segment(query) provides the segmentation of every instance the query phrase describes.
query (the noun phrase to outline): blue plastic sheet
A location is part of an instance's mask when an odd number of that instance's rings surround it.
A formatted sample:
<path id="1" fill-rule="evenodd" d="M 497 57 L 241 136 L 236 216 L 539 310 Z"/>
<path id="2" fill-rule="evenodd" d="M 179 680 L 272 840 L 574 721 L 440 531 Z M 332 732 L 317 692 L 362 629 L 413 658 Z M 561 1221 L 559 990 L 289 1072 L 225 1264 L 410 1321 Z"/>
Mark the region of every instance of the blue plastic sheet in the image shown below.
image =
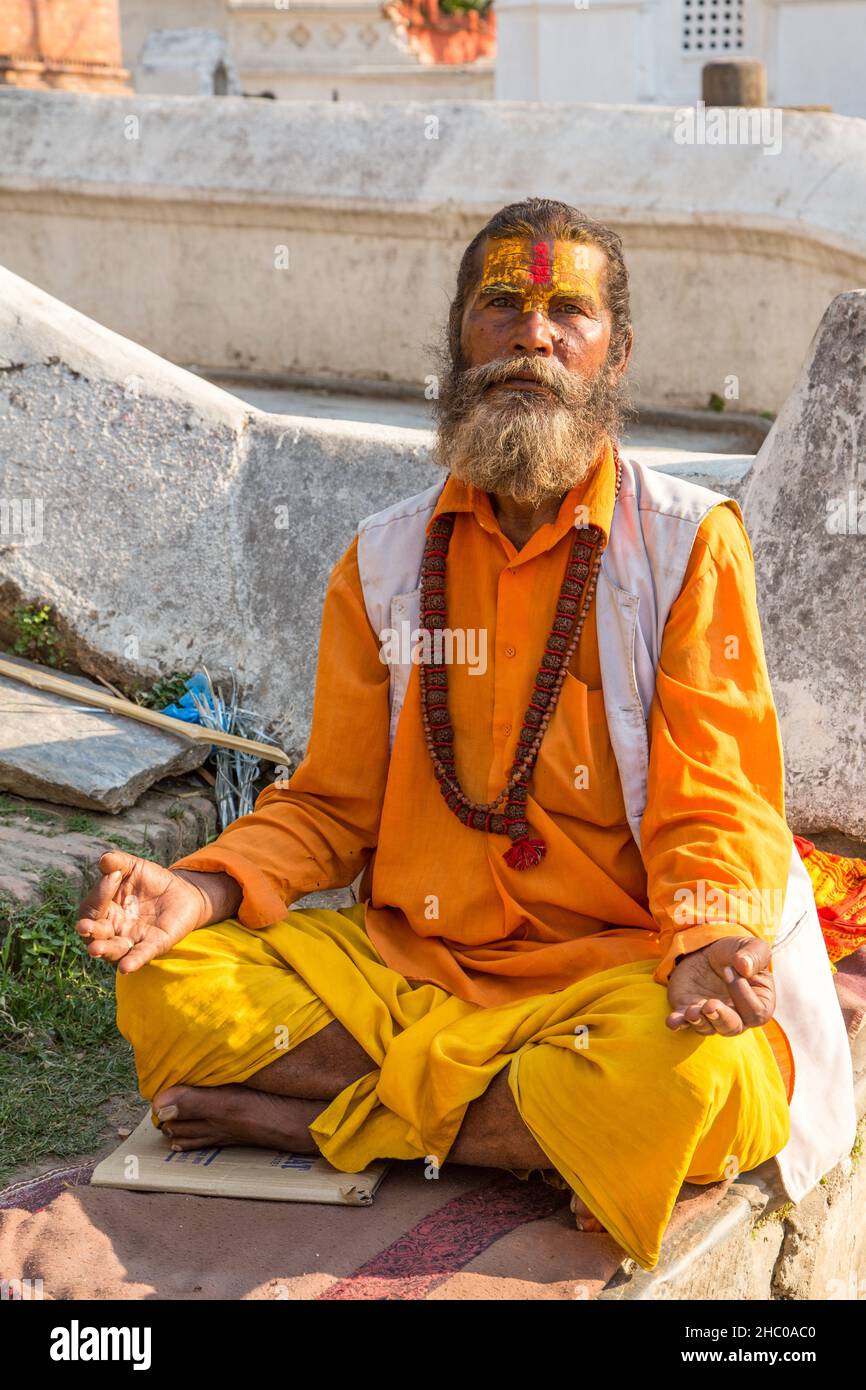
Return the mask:
<path id="1" fill-rule="evenodd" d="M 161 712 L 171 717 L 192 723 L 202 723 L 201 719 L 190 692 L 194 691 L 200 700 L 208 704 L 214 710 L 214 704 L 207 679 L 203 673 L 197 673 L 185 682 L 187 692 L 177 701 L 163 708 Z"/>

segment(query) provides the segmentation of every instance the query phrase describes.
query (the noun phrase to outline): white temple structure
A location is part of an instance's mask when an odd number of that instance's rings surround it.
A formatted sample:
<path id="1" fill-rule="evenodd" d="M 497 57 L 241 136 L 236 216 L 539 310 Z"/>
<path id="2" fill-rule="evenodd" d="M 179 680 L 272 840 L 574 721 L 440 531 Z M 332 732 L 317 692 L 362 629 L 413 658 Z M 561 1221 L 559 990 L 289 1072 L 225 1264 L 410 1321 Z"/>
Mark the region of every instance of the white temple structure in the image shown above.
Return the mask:
<path id="1" fill-rule="evenodd" d="M 828 106 L 841 115 L 866 116 L 866 83 L 863 76 L 866 56 L 866 0 L 495 0 L 497 23 L 496 97 L 501 99 L 675 105 L 696 102 L 701 96 L 701 67 L 711 59 L 746 57 L 762 60 L 767 66 L 769 103 L 781 106 Z"/>

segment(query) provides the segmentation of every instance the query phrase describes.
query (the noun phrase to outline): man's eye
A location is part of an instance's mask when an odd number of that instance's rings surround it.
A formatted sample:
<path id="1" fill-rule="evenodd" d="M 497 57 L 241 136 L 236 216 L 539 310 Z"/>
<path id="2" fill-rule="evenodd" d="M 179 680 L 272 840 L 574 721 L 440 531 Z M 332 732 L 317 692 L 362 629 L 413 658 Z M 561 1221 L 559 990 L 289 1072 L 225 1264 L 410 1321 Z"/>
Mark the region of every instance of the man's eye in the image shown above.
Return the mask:
<path id="1" fill-rule="evenodd" d="M 560 311 L 572 314 L 584 314 L 585 310 L 584 306 L 580 304 L 572 302 L 566 302 L 560 306 Z"/>
<path id="2" fill-rule="evenodd" d="M 513 303 L 513 296 L 505 295 L 499 295 L 489 301 L 490 306 L 495 307 L 510 307 Z"/>

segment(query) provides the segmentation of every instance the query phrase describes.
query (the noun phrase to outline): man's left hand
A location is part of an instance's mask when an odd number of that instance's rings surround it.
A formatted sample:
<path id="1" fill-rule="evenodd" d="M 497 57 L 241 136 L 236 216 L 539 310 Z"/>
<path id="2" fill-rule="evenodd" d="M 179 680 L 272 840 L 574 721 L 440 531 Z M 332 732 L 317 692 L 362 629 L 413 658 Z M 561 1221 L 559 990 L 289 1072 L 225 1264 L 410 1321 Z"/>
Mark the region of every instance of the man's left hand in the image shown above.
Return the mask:
<path id="1" fill-rule="evenodd" d="M 682 958 L 669 977 L 668 998 L 672 1010 L 665 1021 L 673 1031 L 689 1026 L 696 1033 L 735 1036 L 748 1028 L 762 1026 L 772 1018 L 775 1006 L 775 986 L 769 969 L 770 949 L 766 942 L 754 936 L 723 938 Z"/>

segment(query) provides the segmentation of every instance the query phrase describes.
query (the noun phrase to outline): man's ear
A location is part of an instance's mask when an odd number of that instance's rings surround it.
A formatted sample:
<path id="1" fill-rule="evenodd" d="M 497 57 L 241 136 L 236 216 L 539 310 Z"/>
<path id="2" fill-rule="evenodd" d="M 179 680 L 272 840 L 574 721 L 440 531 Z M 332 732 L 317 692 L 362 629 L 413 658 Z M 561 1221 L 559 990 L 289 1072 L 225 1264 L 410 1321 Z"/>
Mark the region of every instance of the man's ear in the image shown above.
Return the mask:
<path id="1" fill-rule="evenodd" d="M 623 376 L 627 368 L 634 344 L 634 328 L 629 324 L 618 356 L 611 364 L 611 373 L 617 377 Z"/>

